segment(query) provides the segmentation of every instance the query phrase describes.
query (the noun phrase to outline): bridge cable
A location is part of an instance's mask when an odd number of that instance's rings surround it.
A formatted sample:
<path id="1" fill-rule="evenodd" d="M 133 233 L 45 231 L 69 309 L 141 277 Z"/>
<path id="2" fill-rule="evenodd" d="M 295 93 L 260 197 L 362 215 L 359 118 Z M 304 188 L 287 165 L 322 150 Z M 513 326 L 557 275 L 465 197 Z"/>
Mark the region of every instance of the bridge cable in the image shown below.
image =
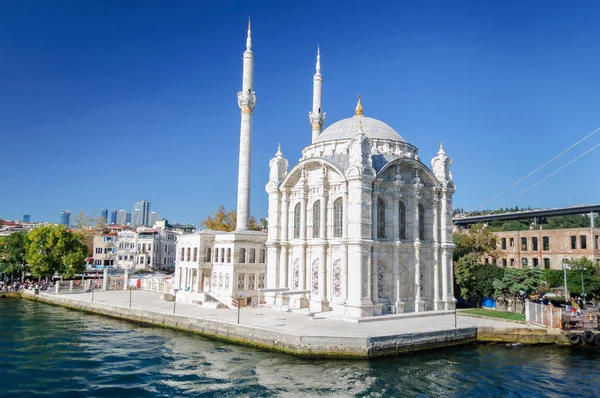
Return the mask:
<path id="1" fill-rule="evenodd" d="M 560 153 L 531 172 L 514 183 L 500 192 L 495 195 L 491 198 L 478 206 L 472 211 L 466 214 L 473 213 L 501 195 L 514 187 L 520 183 L 558 158 L 584 141 L 592 136 L 600 130 L 600 127 L 589 134 Z M 497 208 L 493 210 L 497 210 Z"/>
<path id="2" fill-rule="evenodd" d="M 493 211 L 497 210 L 506 204 L 519 197 L 549 178 L 574 162 L 587 154 L 593 150 L 600 146 L 600 142 L 593 147 L 589 149 L 580 155 L 570 161 L 561 167 L 542 179 L 537 182 L 528 188 L 516 195 L 493 210 L 488 215 L 492 214 Z"/>

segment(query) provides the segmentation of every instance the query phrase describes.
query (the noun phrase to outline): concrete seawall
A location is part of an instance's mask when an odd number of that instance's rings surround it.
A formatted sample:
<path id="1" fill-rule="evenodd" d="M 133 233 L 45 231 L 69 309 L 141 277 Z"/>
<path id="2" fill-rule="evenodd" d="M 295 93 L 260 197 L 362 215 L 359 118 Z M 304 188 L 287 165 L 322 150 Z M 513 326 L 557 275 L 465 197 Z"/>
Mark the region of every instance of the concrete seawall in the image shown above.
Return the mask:
<path id="1" fill-rule="evenodd" d="M 214 320 L 201 319 L 178 315 L 167 314 L 84 301 L 48 294 L 34 295 L 30 292 L 23 292 L 23 298 L 125 320 L 193 333 L 212 339 L 308 358 L 331 358 L 362 359 L 393 355 L 461 344 L 474 343 L 477 339 L 477 328 L 473 327 L 447 330 L 397 334 L 380 336 L 360 336 L 354 337 L 299 334 L 277 331 L 271 329 Z"/>

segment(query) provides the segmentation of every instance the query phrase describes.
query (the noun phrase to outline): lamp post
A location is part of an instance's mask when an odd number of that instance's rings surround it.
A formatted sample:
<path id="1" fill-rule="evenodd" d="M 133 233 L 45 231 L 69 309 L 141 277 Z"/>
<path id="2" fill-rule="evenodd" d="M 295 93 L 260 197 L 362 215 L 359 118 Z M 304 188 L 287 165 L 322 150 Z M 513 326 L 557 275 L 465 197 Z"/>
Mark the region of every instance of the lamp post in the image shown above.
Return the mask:
<path id="1" fill-rule="evenodd" d="M 176 288 L 174 290 L 173 310 L 173 314 L 175 314 L 176 308 L 176 300 L 177 292 L 180 290 Z"/>
<path id="2" fill-rule="evenodd" d="M 586 295 L 584 286 L 583 271 L 586 271 L 587 269 L 587 268 L 582 266 L 578 266 L 576 269 L 580 271 L 582 288 L 583 306 L 583 310 L 586 310 L 586 298 L 585 300 Z"/>
<path id="3" fill-rule="evenodd" d="M 129 308 L 131 308 L 132 298 L 132 290 L 133 289 L 129 288 Z"/>
<path id="4" fill-rule="evenodd" d="M 238 311 L 237 324 L 241 323 L 240 322 L 240 318 L 241 302 L 241 298 L 243 297 L 243 293 L 242 291 L 239 295 L 238 306 Z"/>
<path id="5" fill-rule="evenodd" d="M 94 291 L 95 291 L 92 287 L 91 291 L 92 293 L 92 298 L 91 300 L 93 303 L 94 299 Z"/>
<path id="6" fill-rule="evenodd" d="M 568 297 L 567 278 L 567 272 L 566 274 L 567 269 L 570 269 L 570 266 L 567 264 L 566 259 L 563 258 L 563 262 L 564 278 L 564 287 L 565 299 L 568 303 L 569 299 Z"/>

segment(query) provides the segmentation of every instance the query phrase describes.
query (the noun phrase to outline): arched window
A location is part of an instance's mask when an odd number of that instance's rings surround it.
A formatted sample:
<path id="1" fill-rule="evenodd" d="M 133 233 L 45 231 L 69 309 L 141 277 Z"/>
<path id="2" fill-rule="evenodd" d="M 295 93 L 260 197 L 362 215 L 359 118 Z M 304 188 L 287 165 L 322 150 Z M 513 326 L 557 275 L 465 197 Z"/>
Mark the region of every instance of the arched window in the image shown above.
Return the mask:
<path id="1" fill-rule="evenodd" d="M 377 202 L 377 213 L 378 217 L 377 224 L 377 237 L 380 238 L 385 238 L 385 203 L 380 197 Z"/>
<path id="2" fill-rule="evenodd" d="M 399 203 L 399 239 L 406 239 L 406 209 L 404 204 L 401 200 Z"/>
<path id="3" fill-rule="evenodd" d="M 239 251 L 239 263 L 245 263 L 246 251 L 244 248 L 241 248 Z"/>
<path id="4" fill-rule="evenodd" d="M 313 238 L 319 238 L 320 236 L 320 202 L 318 199 L 313 205 Z"/>
<path id="5" fill-rule="evenodd" d="M 295 207 L 294 210 L 294 229 L 293 234 L 294 238 L 299 238 L 300 236 L 300 214 L 301 206 L 299 202 Z"/>
<path id="6" fill-rule="evenodd" d="M 224 263 L 225 261 L 225 248 L 221 248 L 221 263 Z"/>
<path id="7" fill-rule="evenodd" d="M 227 263 L 231 263 L 231 248 L 227 248 Z"/>
<path id="8" fill-rule="evenodd" d="M 210 262 L 212 258 L 212 250 L 209 246 L 208 248 L 206 248 L 205 262 Z"/>
<path id="9" fill-rule="evenodd" d="M 425 213 L 424 208 L 422 204 L 419 204 L 418 207 L 419 227 L 419 239 L 424 241 L 425 237 Z"/>
<path id="10" fill-rule="evenodd" d="M 180 260 L 183 261 L 184 261 L 185 257 L 185 248 L 182 247 L 180 251 Z M 139 244 L 138 245 L 139 247 Z"/>
<path id="11" fill-rule="evenodd" d="M 198 249 L 196 246 L 193 251 L 193 262 L 197 262 Z"/>
<path id="12" fill-rule="evenodd" d="M 260 249 L 259 256 L 259 263 L 265 263 L 265 249 Z"/>
<path id="13" fill-rule="evenodd" d="M 186 261 L 190 261 L 191 248 L 188 247 L 186 253 Z"/>
<path id="14" fill-rule="evenodd" d="M 343 223 L 343 202 L 342 198 L 338 198 L 334 203 L 334 229 L 333 233 L 334 237 L 342 237 Z"/>
<path id="15" fill-rule="evenodd" d="M 249 251 L 249 263 L 255 263 L 255 254 L 256 252 L 254 248 L 251 248 Z"/>

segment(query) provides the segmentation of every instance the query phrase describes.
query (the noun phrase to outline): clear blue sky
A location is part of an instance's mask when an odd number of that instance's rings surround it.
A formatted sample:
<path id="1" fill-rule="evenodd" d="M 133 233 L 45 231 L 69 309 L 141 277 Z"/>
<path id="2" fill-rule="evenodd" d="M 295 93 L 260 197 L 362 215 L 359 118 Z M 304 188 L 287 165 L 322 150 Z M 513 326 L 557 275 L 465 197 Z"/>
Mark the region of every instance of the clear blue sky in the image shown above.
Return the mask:
<path id="1" fill-rule="evenodd" d="M 0 0 L 0 147 L 2 151 L 0 218 L 17 219 L 27 212 L 35 220 L 57 221 L 60 209 L 91 212 L 104 208 L 131 210 L 135 200 L 150 199 L 153 208 L 171 221 L 198 223 L 222 204 L 235 209 L 240 114 L 235 95 L 241 89 L 241 70 L 248 14 L 252 16 L 255 81 L 258 103 L 254 113 L 251 209 L 256 218 L 266 217 L 268 165 L 280 141 L 285 156 L 295 165 L 312 134 L 306 115 L 311 107 L 312 79 L 317 42 L 321 45 L 324 80 L 323 107 L 328 116 L 327 125 L 353 114 L 357 94 L 362 94 L 365 115 L 385 121 L 420 150 L 420 157 L 428 166 L 441 141 L 454 162 L 453 175 L 458 186 L 454 206 L 471 210 L 600 126 L 600 1 L 295 1 L 94 1 Z M 518 206 L 547 207 L 600 202 L 600 147 L 511 203 Z M 600 141 L 599 133 L 486 207 L 496 207 Z"/>

